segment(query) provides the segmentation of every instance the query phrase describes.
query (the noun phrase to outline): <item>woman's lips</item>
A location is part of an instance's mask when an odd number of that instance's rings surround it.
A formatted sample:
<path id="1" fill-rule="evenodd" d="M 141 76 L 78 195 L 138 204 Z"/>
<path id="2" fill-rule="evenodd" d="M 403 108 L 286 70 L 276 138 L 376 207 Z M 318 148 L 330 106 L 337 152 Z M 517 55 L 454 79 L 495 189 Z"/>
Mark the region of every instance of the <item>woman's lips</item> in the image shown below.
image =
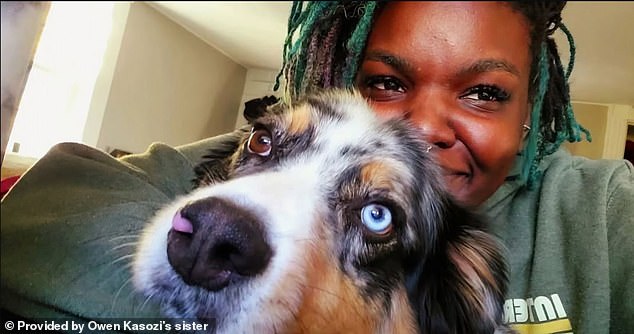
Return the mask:
<path id="1" fill-rule="evenodd" d="M 446 185 L 450 191 L 455 194 L 454 195 L 458 193 L 460 189 L 462 189 L 469 184 L 472 175 L 470 172 L 458 170 L 450 169 L 443 169 L 443 176 L 445 180 Z"/>
<path id="2" fill-rule="evenodd" d="M 437 157 L 447 189 L 455 196 L 463 192 L 473 179 L 474 171 L 468 159 L 463 158 L 461 154 L 458 158 L 454 155 L 438 154 Z M 440 153 L 446 153 L 444 152 L 437 152 Z"/>
<path id="3" fill-rule="evenodd" d="M 441 166 L 442 172 L 443 170 L 443 175 L 448 176 L 454 176 L 471 177 L 472 173 L 471 172 L 468 168 L 460 169 L 450 168 Z"/>

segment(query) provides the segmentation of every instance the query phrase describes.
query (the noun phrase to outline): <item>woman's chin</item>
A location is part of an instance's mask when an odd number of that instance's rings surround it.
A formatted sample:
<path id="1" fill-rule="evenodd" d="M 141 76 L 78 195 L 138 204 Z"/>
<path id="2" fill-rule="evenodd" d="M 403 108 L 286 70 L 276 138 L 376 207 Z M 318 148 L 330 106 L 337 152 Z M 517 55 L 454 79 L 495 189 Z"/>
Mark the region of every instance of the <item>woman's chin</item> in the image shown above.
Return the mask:
<path id="1" fill-rule="evenodd" d="M 471 187 L 472 189 L 472 179 L 469 174 L 459 173 L 453 173 L 444 175 L 445 183 L 447 189 L 457 201 L 464 205 L 470 206 L 474 205 L 473 202 Z"/>

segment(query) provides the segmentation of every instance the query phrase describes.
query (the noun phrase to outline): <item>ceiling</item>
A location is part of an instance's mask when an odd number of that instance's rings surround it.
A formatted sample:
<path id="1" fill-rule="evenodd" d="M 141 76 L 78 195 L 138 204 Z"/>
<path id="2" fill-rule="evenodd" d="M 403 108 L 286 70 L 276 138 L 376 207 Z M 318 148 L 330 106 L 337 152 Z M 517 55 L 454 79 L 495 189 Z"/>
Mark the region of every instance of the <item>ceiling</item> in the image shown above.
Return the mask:
<path id="1" fill-rule="evenodd" d="M 570 80 L 573 100 L 600 103 L 610 103 L 634 105 L 634 2 L 614 2 L 569 2 L 563 14 L 563 21 L 573 34 L 577 48 L 575 67 Z M 282 1 L 215 1 L 211 2 L 185 1 L 151 1 L 147 3 L 238 63 L 248 68 L 278 69 L 281 65 L 282 45 L 285 38 L 287 21 L 292 2 Z M 565 37 L 559 30 L 555 36 L 562 54 L 562 60 L 568 61 L 568 45 Z"/>

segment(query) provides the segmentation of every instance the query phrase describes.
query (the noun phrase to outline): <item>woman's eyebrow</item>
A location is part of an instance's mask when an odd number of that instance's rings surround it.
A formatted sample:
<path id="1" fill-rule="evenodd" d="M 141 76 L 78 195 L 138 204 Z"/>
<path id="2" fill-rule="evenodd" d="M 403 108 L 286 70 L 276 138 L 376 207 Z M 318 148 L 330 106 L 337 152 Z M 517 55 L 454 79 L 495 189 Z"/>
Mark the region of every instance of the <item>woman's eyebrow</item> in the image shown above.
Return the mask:
<path id="1" fill-rule="evenodd" d="M 481 59 L 467 66 L 459 71 L 459 75 L 474 74 L 495 71 L 505 71 L 510 73 L 516 76 L 520 75 L 519 71 L 516 66 L 504 60 L 500 59 Z"/>
<path id="2" fill-rule="evenodd" d="M 502 59 L 487 58 L 489 59 L 481 59 L 465 67 L 459 71 L 458 75 L 474 74 L 495 71 L 505 71 L 516 76 L 520 75 L 519 71 L 516 66 Z M 414 66 L 405 59 L 397 56 L 386 51 L 380 50 L 369 50 L 366 54 L 365 59 L 367 60 L 381 62 L 393 68 L 401 73 L 412 73 L 414 70 Z"/>
<path id="3" fill-rule="evenodd" d="M 366 52 L 365 60 L 381 62 L 391 67 L 401 73 L 411 73 L 414 71 L 414 67 L 406 60 L 390 53 L 385 51 L 379 50 L 371 50 Z"/>

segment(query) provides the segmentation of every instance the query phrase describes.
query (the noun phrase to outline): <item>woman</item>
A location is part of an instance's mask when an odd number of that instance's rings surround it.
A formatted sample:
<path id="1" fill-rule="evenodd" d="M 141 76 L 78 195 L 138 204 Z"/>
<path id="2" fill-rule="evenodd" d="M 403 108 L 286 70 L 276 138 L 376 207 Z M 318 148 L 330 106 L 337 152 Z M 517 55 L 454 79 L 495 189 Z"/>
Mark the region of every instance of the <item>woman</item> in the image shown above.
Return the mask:
<path id="1" fill-rule="evenodd" d="M 560 15 L 565 3 L 546 1 L 518 3 L 393 2 L 389 3 L 334 2 L 295 3 L 289 21 L 289 34 L 285 49 L 285 73 L 287 98 L 292 101 L 310 90 L 326 87 L 357 86 L 378 113 L 402 113 L 420 127 L 421 135 L 429 141 L 444 170 L 448 190 L 463 204 L 477 208 L 491 217 L 494 232 L 506 243 L 511 270 L 511 286 L 505 306 L 505 319 L 521 332 L 627 333 L 634 325 L 634 294 L 632 290 L 632 262 L 626 255 L 634 253 L 634 208 L 630 202 L 634 195 L 632 164 L 614 161 L 591 161 L 569 155 L 558 147 L 564 140 L 579 141 L 584 130 L 575 122 L 570 105 L 567 81 L 570 69 L 564 71 L 551 34 L 556 28 L 566 30 Z M 98 151 L 79 145 L 58 145 L 23 177 L 2 204 L 3 288 L 10 292 L 1 305 L 22 316 L 36 316 L 32 304 L 71 316 L 100 317 L 152 312 L 151 306 L 137 309 L 121 272 L 106 280 L 109 261 L 95 261 L 90 255 L 112 252 L 112 240 L 134 232 L 161 203 L 188 191 L 193 167 L 216 138 L 175 149 L 156 144 L 145 154 L 116 161 Z M 93 302 L 89 312 L 65 296 L 79 295 Z M 98 279 L 105 288 L 93 289 Z M 53 290 L 67 291 L 62 297 Z"/>
<path id="2" fill-rule="evenodd" d="M 628 204 L 634 197 L 633 167 L 623 161 L 591 161 L 571 156 L 558 148 L 564 140 L 581 141 L 581 133 L 590 134 L 575 122 L 570 103 L 567 80 L 572 68 L 563 69 L 552 33 L 561 28 L 568 36 L 574 54 L 572 37 L 561 21 L 561 12 L 566 2 L 543 1 L 507 3 L 407 2 L 348 4 L 311 3 L 303 12 L 302 3 L 294 3 L 287 42 L 285 74 L 288 98 L 292 100 L 315 88 L 354 84 L 371 103 L 377 113 L 399 113 L 417 124 L 441 164 L 449 191 L 461 202 L 480 209 L 491 217 L 495 233 L 503 239 L 508 249 L 511 268 L 511 289 L 505 306 L 506 320 L 521 331 L 547 333 L 555 332 L 606 333 L 626 332 L 633 328 L 634 303 L 628 286 L 634 276 L 628 255 L 633 249 L 634 216 Z M 301 32 L 295 42 L 290 41 L 295 29 Z"/>

